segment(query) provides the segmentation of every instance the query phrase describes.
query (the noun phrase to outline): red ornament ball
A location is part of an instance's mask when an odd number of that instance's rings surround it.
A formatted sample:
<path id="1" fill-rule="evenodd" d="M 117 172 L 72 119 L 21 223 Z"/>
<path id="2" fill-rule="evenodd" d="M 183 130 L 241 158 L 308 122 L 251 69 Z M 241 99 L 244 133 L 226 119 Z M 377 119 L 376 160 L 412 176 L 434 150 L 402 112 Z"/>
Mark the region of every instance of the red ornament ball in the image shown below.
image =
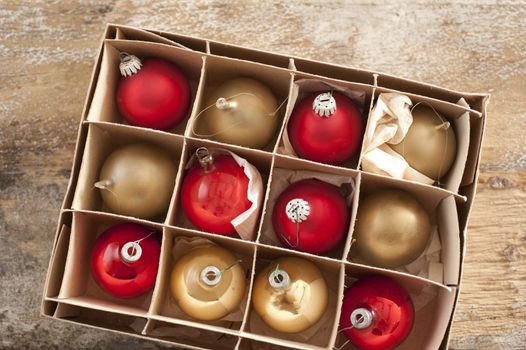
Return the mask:
<path id="1" fill-rule="evenodd" d="M 187 78 L 176 65 L 164 59 L 150 58 L 142 60 L 142 65 L 135 74 L 121 78 L 117 90 L 117 105 L 124 118 L 131 124 L 137 126 L 162 130 L 168 130 L 174 128 L 184 119 L 189 109 L 191 98 L 190 86 Z M 136 56 L 128 56 L 136 59 Z"/>
<path id="2" fill-rule="evenodd" d="M 394 348 L 405 340 L 412 329 L 414 317 L 414 309 L 412 301 L 406 290 L 397 283 L 389 278 L 381 276 L 370 276 L 361 279 L 351 285 L 345 293 L 340 320 L 340 326 L 347 337 L 355 346 L 362 350 L 389 350 Z"/>
<path id="3" fill-rule="evenodd" d="M 98 237 L 92 250 L 91 259 L 91 270 L 94 278 L 101 288 L 113 296 L 121 298 L 133 298 L 141 295 L 152 289 L 155 283 L 158 269 L 160 253 L 160 243 L 155 232 L 137 224 L 129 223 L 122 223 L 109 228 Z"/>
<path id="4" fill-rule="evenodd" d="M 350 98 L 338 92 L 331 93 L 313 93 L 302 100 L 294 109 L 288 123 L 288 133 L 291 144 L 297 154 L 302 158 L 327 164 L 340 165 L 352 158 L 359 151 L 362 142 L 364 126 L 360 111 Z"/>
<path id="5" fill-rule="evenodd" d="M 252 204 L 248 197 L 248 190 L 249 180 L 242 167 L 236 162 L 232 156 L 224 154 L 218 154 L 205 159 L 201 159 L 193 165 L 184 178 L 181 191 L 181 199 L 183 211 L 192 224 L 201 230 L 222 235 L 233 235 L 236 231 L 231 221 L 250 208 Z"/>
<path id="6" fill-rule="evenodd" d="M 285 189 L 279 196 L 275 204 L 272 217 L 274 230 L 277 236 L 285 246 L 301 251 L 316 254 L 322 254 L 330 251 L 343 241 L 347 234 L 350 215 L 346 202 L 336 186 L 314 179 L 306 179 L 294 183 Z"/>

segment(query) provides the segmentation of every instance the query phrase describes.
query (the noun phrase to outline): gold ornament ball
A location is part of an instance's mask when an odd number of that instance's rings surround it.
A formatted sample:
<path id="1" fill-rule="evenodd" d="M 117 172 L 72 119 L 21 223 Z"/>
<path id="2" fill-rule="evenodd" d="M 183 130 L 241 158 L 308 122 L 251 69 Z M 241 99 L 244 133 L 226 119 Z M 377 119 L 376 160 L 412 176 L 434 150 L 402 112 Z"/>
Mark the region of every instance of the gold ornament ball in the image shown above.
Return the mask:
<path id="1" fill-rule="evenodd" d="M 420 104 L 412 109 L 413 121 L 405 137 L 400 143 L 389 145 L 393 150 L 401 155 L 408 162 L 411 167 L 430 178 L 437 181 L 449 171 L 455 159 L 457 148 L 456 136 L 452 126 L 430 106 L 424 104 Z"/>
<path id="2" fill-rule="evenodd" d="M 257 275 L 254 285 L 252 299 L 254 309 L 267 325 L 277 331 L 285 333 L 296 333 L 301 332 L 309 328 L 319 321 L 326 310 L 328 302 L 328 288 L 321 271 L 311 262 L 301 258 L 288 257 L 275 260 Z M 288 275 L 289 282 L 280 288 L 273 287 L 268 279 L 277 268 Z"/>
<path id="3" fill-rule="evenodd" d="M 167 211 L 174 187 L 177 168 L 170 154 L 158 146 L 146 143 L 141 143 L 124 146 L 116 150 L 107 157 L 100 171 L 99 181 L 94 185 L 100 189 L 101 197 L 110 211 L 118 214 L 147 219 L 158 217 Z"/>
<path id="4" fill-rule="evenodd" d="M 196 248 L 184 255 L 175 263 L 171 275 L 171 295 L 184 313 L 195 319 L 203 321 L 213 321 L 221 319 L 236 310 L 239 306 L 245 294 L 246 288 L 246 281 L 244 269 L 236 257 L 226 249 L 215 245 Z"/>
<path id="5" fill-rule="evenodd" d="M 404 191 L 392 189 L 390 190 L 382 190 L 368 195 L 359 202 L 357 217 L 353 237 L 356 240 L 354 244 L 359 256 L 372 265 L 385 268 L 395 268 L 409 264 L 421 255 L 425 249 L 430 238 L 431 228 L 430 218 L 420 203 L 411 195 Z"/>
<path id="6" fill-rule="evenodd" d="M 260 82 L 250 78 L 236 78 L 225 82 L 214 90 L 206 99 L 205 106 L 211 106 L 199 118 L 200 131 L 206 136 L 211 135 L 210 138 L 217 141 L 253 148 L 263 148 L 268 145 L 276 133 L 279 123 L 277 110 L 278 104 L 276 98 L 268 87 Z"/>

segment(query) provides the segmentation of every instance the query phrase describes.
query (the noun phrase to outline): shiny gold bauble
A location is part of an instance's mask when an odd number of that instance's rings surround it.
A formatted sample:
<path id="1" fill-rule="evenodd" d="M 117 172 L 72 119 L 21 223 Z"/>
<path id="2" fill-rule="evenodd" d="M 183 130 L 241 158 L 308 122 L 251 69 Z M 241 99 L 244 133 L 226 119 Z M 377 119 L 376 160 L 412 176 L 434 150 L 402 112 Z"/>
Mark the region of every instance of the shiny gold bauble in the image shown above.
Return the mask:
<path id="1" fill-rule="evenodd" d="M 205 321 L 213 321 L 218 320 L 238 309 L 246 291 L 246 281 L 244 269 L 236 257 L 227 250 L 215 245 L 211 245 L 193 249 L 182 257 L 175 263 L 171 275 L 171 295 L 184 313 L 195 319 Z"/>
<path id="2" fill-rule="evenodd" d="M 99 188 L 103 200 L 110 211 L 118 214 L 147 219 L 154 218 L 163 214 L 167 211 L 173 191 L 177 169 L 176 165 L 170 154 L 160 147 L 146 143 L 139 143 L 125 146 L 118 149 L 109 155 L 105 161 L 100 172 L 99 179 L 95 186 Z"/>
<path id="3" fill-rule="evenodd" d="M 277 115 L 277 101 L 271 90 L 263 84 L 253 79 L 247 78 L 237 78 L 225 82 L 212 92 L 206 99 L 205 106 L 211 106 L 199 118 L 200 132 L 214 140 L 227 143 L 253 148 L 263 148 L 269 143 L 276 133 L 279 122 Z"/>
<path id="4" fill-rule="evenodd" d="M 436 180 L 438 180 L 448 172 L 452 165 L 456 157 L 457 145 L 455 133 L 449 122 L 441 116 L 432 108 L 424 104 L 419 104 L 412 109 L 413 121 L 404 139 L 400 143 L 389 145 L 392 149 L 404 157 L 411 167 L 430 178 Z"/>
<path id="5" fill-rule="evenodd" d="M 328 302 L 328 288 L 322 273 L 314 264 L 307 260 L 294 257 L 288 257 L 275 260 L 258 275 L 254 284 L 252 298 L 254 309 L 267 325 L 277 331 L 287 333 L 296 333 L 304 331 L 318 322 L 326 310 Z M 290 281 L 281 288 L 272 287 L 268 277 L 272 278 L 272 273 L 278 269 L 287 273 Z"/>
<path id="6" fill-rule="evenodd" d="M 404 191 L 391 189 L 393 190 L 383 190 L 369 194 L 359 202 L 357 217 L 353 235 L 354 243 L 359 256 L 372 265 L 385 268 L 396 268 L 410 263 L 420 256 L 426 247 L 430 237 L 431 229 L 430 218 L 420 203 L 411 195 Z"/>

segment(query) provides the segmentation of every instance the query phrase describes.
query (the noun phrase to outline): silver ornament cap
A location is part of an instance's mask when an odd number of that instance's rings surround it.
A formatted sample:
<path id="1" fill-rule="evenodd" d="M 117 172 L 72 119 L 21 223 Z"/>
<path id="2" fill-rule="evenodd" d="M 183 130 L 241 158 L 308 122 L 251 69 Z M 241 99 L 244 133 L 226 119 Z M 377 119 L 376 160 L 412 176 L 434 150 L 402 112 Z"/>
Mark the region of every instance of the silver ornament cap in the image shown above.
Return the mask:
<path id="1" fill-rule="evenodd" d="M 289 201 L 286 205 L 285 211 L 288 218 L 295 223 L 300 223 L 306 220 L 310 213 L 310 206 L 308 202 L 300 198 L 296 198 Z"/>
<path id="2" fill-rule="evenodd" d="M 127 77 L 127 76 L 131 76 L 135 74 L 141 69 L 142 65 L 141 61 L 137 56 L 133 55 L 131 55 L 125 52 L 121 52 L 119 56 L 120 56 L 120 63 L 119 68 L 122 76 Z"/>
<path id="3" fill-rule="evenodd" d="M 332 96 L 332 92 L 326 92 L 321 94 L 320 94 L 315 98 L 313 102 L 312 107 L 315 113 L 322 117 L 328 117 L 335 113 L 337 107 L 335 98 Z"/>

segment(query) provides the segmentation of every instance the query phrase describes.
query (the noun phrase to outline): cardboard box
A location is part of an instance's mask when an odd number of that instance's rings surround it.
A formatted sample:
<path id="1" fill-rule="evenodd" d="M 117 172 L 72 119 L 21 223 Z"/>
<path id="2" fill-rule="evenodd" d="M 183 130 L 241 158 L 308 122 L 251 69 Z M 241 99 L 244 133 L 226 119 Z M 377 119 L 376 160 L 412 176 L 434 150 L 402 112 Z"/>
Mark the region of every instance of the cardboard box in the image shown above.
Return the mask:
<path id="1" fill-rule="evenodd" d="M 82 115 L 71 177 L 60 215 L 43 296 L 42 314 L 48 317 L 113 331 L 191 349 L 333 349 L 344 343 L 344 338 L 337 330 L 344 289 L 355 279 L 373 273 L 389 276 L 405 287 L 415 299 L 416 315 L 414 328 L 409 337 L 398 349 L 446 349 L 453 316 L 460 289 L 467 223 L 476 188 L 481 145 L 489 95 L 458 92 L 381 73 L 319 62 L 180 35 L 111 24 L 105 30 Z M 366 117 L 381 92 L 399 92 L 409 96 L 413 102 L 428 102 L 454 125 L 458 140 L 457 161 L 441 188 L 359 171 L 360 157 L 341 167 L 325 165 L 297 158 L 286 146 L 285 126 L 298 97 L 322 84 L 362 95 L 360 105 Z M 297 335 L 278 334 L 260 325 L 250 303 L 251 287 L 247 292 L 242 321 L 208 323 L 196 321 L 169 307 L 168 278 L 173 264 L 171 252 L 175 237 L 202 237 L 217 243 L 241 255 L 248 265 L 251 286 L 255 273 L 270 260 L 282 256 L 301 256 L 315 263 L 324 273 L 330 289 L 329 305 L 323 324 L 312 334 L 306 331 Z M 225 148 L 250 161 L 262 174 L 266 191 L 255 241 L 250 241 L 200 232 L 185 221 L 180 209 L 178 196 L 184 167 L 190 155 L 200 146 Z M 416 276 L 407 270 L 397 271 L 377 268 L 358 263 L 352 257 L 353 223 L 364 192 L 383 187 L 401 188 L 415 195 L 436 217 L 435 223 L 440 244 L 440 262 L 444 268 L 436 275 Z M 355 188 L 349 198 L 351 205 L 351 224 L 345 245 L 329 256 L 318 256 L 292 251 L 279 246 L 269 227 L 273 201 L 284 179 L 312 176 L 348 183 Z M 147 140 L 163 147 L 179 160 L 179 169 L 169 210 L 162 223 L 120 216 L 105 211 L 98 191 L 92 190 L 105 157 L 117 146 L 132 140 Z M 237 75 L 255 77 L 270 86 L 280 101 L 288 101 L 280 111 L 281 129 L 267 149 L 258 150 L 201 139 L 193 133 L 197 115 L 204 107 L 203 97 L 209 89 L 228 77 Z M 115 91 L 119 76 L 119 51 L 142 56 L 162 57 L 179 65 L 189 77 L 193 98 L 191 111 L 185 121 L 170 133 L 124 125 L 115 104 Z M 112 298 L 98 287 L 89 272 L 89 254 L 96 236 L 109 226 L 122 221 L 138 222 L 162 232 L 162 250 L 159 270 L 154 291 L 133 300 Z"/>

